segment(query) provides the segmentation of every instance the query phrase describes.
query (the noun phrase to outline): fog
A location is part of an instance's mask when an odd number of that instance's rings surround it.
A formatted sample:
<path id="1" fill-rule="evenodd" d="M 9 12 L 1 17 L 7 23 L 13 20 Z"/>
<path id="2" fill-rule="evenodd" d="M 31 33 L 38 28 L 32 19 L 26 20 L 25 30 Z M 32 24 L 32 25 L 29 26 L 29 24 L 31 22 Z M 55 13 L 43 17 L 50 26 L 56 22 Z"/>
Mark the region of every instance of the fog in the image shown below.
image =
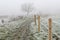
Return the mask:
<path id="1" fill-rule="evenodd" d="M 54 14 L 59 15 L 60 13 L 60 0 L 0 0 L 0 15 L 21 15 L 26 14 L 22 12 L 21 9 L 21 5 L 24 3 L 33 3 L 35 8 L 36 8 L 36 9 L 41 11 L 41 13 L 45 14 L 49 14 L 56 15 Z"/>

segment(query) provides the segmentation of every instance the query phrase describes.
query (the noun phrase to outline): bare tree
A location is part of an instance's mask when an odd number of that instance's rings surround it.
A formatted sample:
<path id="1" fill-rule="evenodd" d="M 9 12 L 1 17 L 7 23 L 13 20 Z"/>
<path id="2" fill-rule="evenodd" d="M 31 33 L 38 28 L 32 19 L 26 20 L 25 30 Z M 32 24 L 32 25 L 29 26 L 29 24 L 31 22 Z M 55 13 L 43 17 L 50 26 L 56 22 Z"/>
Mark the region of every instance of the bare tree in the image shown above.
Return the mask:
<path id="1" fill-rule="evenodd" d="M 22 11 L 27 13 L 27 15 L 31 12 L 32 12 L 34 8 L 32 4 L 30 3 L 24 3 L 24 5 L 23 3 L 21 7 Z"/>

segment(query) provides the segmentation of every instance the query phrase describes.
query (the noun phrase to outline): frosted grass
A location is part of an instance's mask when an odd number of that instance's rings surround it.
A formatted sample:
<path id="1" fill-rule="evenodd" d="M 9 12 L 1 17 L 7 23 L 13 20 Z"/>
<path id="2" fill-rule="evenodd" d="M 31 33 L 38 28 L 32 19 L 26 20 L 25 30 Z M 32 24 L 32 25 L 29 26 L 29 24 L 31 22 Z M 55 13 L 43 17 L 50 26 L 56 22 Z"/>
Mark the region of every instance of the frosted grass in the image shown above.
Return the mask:
<path id="1" fill-rule="evenodd" d="M 37 22 L 37 25 L 34 25 L 34 22 L 32 22 L 30 30 L 31 30 L 31 34 L 32 32 L 33 34 L 37 39 L 38 40 L 48 40 L 48 18 L 41 18 L 40 22 L 41 20 L 41 31 L 43 31 L 39 33 L 35 33 L 38 32 L 38 26 L 37 27 L 38 24 Z M 52 35 L 54 34 L 58 36 L 60 39 L 60 27 L 59 18 L 53 18 L 52 16 L 52 30 L 53 34 Z M 53 40 L 57 39 L 55 38 L 53 38 Z M 35 30 L 35 31 L 34 32 L 34 30 Z M 39 35 L 40 34 L 42 35 Z M 38 35 L 38 36 L 37 37 L 37 35 Z M 45 36 L 46 36 L 46 37 L 45 38 Z"/>

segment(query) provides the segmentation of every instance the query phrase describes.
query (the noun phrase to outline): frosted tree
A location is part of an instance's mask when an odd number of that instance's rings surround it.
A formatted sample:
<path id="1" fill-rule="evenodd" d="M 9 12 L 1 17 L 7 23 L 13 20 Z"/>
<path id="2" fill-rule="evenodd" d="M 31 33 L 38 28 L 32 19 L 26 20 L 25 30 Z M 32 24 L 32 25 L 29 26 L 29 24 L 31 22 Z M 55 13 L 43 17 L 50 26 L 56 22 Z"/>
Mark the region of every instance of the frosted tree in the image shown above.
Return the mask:
<path id="1" fill-rule="evenodd" d="M 27 15 L 31 12 L 32 12 L 34 8 L 32 4 L 30 3 L 25 3 L 21 5 L 21 7 L 22 11 L 27 13 Z"/>

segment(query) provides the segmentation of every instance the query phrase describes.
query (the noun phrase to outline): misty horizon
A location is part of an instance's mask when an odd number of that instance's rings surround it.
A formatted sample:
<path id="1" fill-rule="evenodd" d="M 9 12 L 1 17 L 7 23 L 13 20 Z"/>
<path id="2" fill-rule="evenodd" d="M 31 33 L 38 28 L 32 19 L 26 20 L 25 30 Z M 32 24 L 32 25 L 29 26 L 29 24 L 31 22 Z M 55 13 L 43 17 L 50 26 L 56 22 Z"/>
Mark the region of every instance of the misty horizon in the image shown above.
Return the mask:
<path id="1" fill-rule="evenodd" d="M 22 12 L 21 9 L 21 5 L 25 3 L 32 3 L 36 9 L 37 10 L 38 10 L 43 14 L 49 14 L 56 15 L 54 14 L 59 15 L 60 13 L 60 0 L 0 0 L 0 15 L 25 15 L 27 13 Z"/>

